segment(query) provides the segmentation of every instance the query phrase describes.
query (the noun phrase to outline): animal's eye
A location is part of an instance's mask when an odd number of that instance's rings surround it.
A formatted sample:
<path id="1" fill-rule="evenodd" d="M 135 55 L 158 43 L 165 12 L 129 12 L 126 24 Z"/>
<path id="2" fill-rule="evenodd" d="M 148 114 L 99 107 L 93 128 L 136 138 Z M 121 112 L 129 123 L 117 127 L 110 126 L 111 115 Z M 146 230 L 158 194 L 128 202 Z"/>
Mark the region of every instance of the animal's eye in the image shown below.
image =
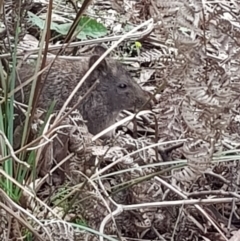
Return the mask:
<path id="1" fill-rule="evenodd" d="M 127 86 L 128 85 L 122 83 L 117 86 L 120 88 L 125 89 Z"/>

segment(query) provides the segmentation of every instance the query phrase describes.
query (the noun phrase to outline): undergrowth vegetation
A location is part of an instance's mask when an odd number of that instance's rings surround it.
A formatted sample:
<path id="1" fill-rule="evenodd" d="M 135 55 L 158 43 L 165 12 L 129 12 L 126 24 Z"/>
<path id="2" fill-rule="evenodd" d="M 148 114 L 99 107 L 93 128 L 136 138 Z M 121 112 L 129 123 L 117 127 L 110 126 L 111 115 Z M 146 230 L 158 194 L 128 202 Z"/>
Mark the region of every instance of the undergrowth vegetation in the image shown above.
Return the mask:
<path id="1" fill-rule="evenodd" d="M 0 240 L 134 240 L 237 240 L 240 224 L 239 199 L 239 146 L 240 142 L 239 113 L 240 88 L 239 84 L 240 4 L 235 0 L 211 1 L 184 0 L 168 1 L 130 1 L 126 0 L 112 1 L 47 1 L 0 1 L 1 20 L 0 71 L 1 84 L 0 115 Z M 36 108 L 45 80 L 41 77 L 48 56 L 71 58 L 89 55 L 89 47 L 105 44 L 111 57 L 117 59 L 127 66 L 133 77 L 149 94 L 149 98 L 153 105 L 152 110 L 143 110 L 135 115 L 125 110 L 118 118 L 118 127 L 113 139 L 104 140 L 90 134 L 80 113 L 65 105 L 58 114 L 54 111 L 55 101 L 49 106 L 43 118 L 42 111 Z M 17 91 L 21 91 L 21 85 L 16 87 L 18 65 L 23 61 L 30 61 L 35 60 L 35 74 L 28 80 L 32 87 L 28 105 L 16 102 L 14 96 Z M 18 116 L 24 112 L 24 121 Z"/>

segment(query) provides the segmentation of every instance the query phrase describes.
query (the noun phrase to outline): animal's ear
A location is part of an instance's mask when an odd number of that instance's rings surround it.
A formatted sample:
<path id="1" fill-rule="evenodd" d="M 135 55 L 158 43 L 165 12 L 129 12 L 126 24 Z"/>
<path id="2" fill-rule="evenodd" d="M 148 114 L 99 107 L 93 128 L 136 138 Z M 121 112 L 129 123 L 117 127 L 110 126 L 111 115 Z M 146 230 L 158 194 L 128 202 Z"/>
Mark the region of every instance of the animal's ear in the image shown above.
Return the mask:
<path id="1" fill-rule="evenodd" d="M 105 52 L 106 52 L 107 49 L 100 45 L 96 45 L 98 46 L 95 46 L 94 51 L 93 50 L 94 54 L 100 55 L 100 56 Z"/>
<path id="2" fill-rule="evenodd" d="M 108 67 L 107 63 L 105 59 L 103 59 L 98 65 L 98 66 L 94 69 L 99 71 L 102 72 L 103 75 L 106 75 L 108 71 Z M 98 60 L 100 56 L 98 55 L 94 55 L 90 57 L 89 62 L 89 68 L 91 68 L 94 63 Z"/>

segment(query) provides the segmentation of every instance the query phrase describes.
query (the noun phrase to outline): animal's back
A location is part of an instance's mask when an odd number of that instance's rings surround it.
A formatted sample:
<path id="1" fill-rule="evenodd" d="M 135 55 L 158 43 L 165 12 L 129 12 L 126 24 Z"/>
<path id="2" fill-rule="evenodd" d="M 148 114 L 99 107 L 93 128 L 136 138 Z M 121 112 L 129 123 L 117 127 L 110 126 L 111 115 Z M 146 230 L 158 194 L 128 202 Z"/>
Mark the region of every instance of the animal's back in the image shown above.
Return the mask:
<path id="1" fill-rule="evenodd" d="M 39 99 L 37 107 L 45 109 L 48 108 L 53 100 L 56 100 L 55 110 L 59 110 L 62 106 L 83 76 L 87 70 L 87 66 L 86 61 L 76 60 L 56 59 L 48 74 L 48 69 L 45 70 L 42 75 L 41 81 L 44 85 Z M 22 82 L 24 82 L 34 75 L 35 67 L 35 63 L 24 63 L 18 71 L 18 76 L 17 85 Z M 27 104 L 29 99 L 29 95 L 31 90 L 31 84 L 28 84 L 23 90 L 23 92 L 19 91 L 15 94 L 15 99 L 24 103 Z M 82 88 L 81 87 L 76 96 L 74 96 L 70 104 L 75 103 L 79 97 L 80 92 L 83 93 L 85 92 L 87 87 L 87 83 L 85 83 Z M 52 59 L 48 59 L 46 64 L 50 63 Z"/>

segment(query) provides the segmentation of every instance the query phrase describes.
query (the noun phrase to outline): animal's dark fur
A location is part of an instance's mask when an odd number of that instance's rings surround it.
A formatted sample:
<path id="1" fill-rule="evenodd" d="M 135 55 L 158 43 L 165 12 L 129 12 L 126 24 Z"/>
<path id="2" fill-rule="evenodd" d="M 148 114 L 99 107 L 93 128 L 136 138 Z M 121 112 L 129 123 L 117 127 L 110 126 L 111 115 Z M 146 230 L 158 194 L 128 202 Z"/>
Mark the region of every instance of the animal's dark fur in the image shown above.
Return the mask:
<path id="1" fill-rule="evenodd" d="M 108 59 L 102 61 L 80 88 L 73 98 L 69 106 L 73 106 L 78 101 L 79 97 L 84 95 L 97 78 L 100 82 L 87 98 L 80 103 L 79 110 L 83 117 L 87 122 L 89 130 L 92 134 L 96 134 L 105 128 L 114 123 L 118 113 L 124 109 L 129 109 L 140 108 L 147 100 L 146 94 L 137 83 L 133 81 L 130 75 L 120 62 L 108 58 Z M 39 100 L 38 107 L 46 109 L 54 99 L 57 100 L 55 110 L 59 110 L 63 105 L 71 93 L 89 68 L 100 56 L 98 55 L 94 55 L 86 60 L 81 61 L 75 60 L 57 59 L 51 68 L 46 80 Z M 18 71 L 19 80 L 17 81 L 23 82 L 30 78 L 34 73 L 34 66 L 25 62 Z M 23 101 L 24 103 L 28 103 L 29 95 L 31 88 L 28 84 L 23 91 L 18 91 L 15 95 L 15 99 L 18 101 Z M 46 74 L 46 70 L 41 77 L 44 79 Z M 24 93 L 24 101 L 22 97 L 22 93 Z"/>

